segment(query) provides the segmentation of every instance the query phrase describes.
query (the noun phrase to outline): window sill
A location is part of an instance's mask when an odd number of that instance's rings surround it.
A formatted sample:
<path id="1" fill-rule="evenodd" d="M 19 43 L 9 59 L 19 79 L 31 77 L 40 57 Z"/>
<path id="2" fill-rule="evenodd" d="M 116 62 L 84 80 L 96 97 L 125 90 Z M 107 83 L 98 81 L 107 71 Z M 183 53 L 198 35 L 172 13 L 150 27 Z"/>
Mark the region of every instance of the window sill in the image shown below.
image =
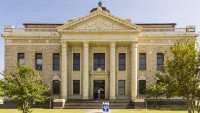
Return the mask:
<path id="1" fill-rule="evenodd" d="M 120 71 L 127 71 L 125 70 L 117 70 Z"/>
<path id="2" fill-rule="evenodd" d="M 60 95 L 58 94 L 51 94 L 54 95 Z"/>
<path id="3" fill-rule="evenodd" d="M 72 70 L 75 72 L 79 72 L 81 70 Z"/>
<path id="4" fill-rule="evenodd" d="M 81 94 L 73 94 L 73 96 L 79 96 Z"/>
<path id="5" fill-rule="evenodd" d="M 148 71 L 146 70 L 138 70 L 141 71 Z"/>
<path id="6" fill-rule="evenodd" d="M 117 94 L 120 96 L 127 96 L 124 94 Z"/>

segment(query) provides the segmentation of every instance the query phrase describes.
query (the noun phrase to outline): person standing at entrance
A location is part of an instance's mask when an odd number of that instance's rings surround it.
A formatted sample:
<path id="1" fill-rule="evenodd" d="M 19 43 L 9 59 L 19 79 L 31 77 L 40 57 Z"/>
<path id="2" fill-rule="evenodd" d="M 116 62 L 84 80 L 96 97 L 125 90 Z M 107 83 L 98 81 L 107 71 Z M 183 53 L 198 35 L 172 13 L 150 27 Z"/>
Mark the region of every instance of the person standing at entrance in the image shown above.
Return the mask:
<path id="1" fill-rule="evenodd" d="M 94 95 L 94 99 L 97 99 L 98 97 L 98 88 L 95 87 L 95 89 L 93 89 Z"/>
<path id="2" fill-rule="evenodd" d="M 101 93 L 100 88 L 98 88 L 98 99 L 100 99 L 100 97 Z"/>

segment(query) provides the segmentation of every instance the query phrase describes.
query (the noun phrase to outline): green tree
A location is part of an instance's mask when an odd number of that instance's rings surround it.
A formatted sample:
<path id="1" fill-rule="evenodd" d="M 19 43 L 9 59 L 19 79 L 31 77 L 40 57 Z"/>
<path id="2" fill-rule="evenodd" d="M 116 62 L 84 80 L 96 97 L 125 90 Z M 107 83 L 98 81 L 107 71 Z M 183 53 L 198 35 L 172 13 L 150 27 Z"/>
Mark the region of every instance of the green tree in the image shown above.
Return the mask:
<path id="1" fill-rule="evenodd" d="M 172 87 L 169 85 L 165 85 L 166 91 L 165 92 L 167 100 L 167 104 L 168 106 L 166 107 L 169 107 L 170 101 L 170 99 L 176 95 L 176 91 L 174 91 Z"/>
<path id="2" fill-rule="evenodd" d="M 156 76 L 159 77 L 162 82 L 167 85 L 175 92 L 177 96 L 183 97 L 183 99 L 186 104 L 188 108 L 188 113 L 191 113 L 191 106 L 193 106 L 192 102 L 193 102 L 199 88 L 199 84 L 200 60 L 200 52 L 197 47 L 198 47 L 198 45 L 195 41 L 194 39 L 188 40 L 187 37 L 185 43 L 178 41 L 174 43 L 174 46 L 169 48 L 170 50 L 170 52 L 173 57 L 174 58 L 169 58 L 166 54 L 166 52 L 163 52 L 164 55 L 166 59 L 166 63 L 165 61 L 164 64 L 161 69 L 161 73 L 163 74 L 157 73 L 156 72 Z M 194 113 L 194 108 L 193 111 Z"/>
<path id="3" fill-rule="evenodd" d="M 19 63 L 18 62 L 15 66 L 15 70 L 1 73 L 4 77 L 5 80 L 4 81 L 0 81 L 0 84 L 5 84 L 0 87 L 4 90 L 5 96 L 6 96 L 13 99 L 11 101 L 17 105 L 19 110 L 20 110 L 24 113 L 28 113 L 33 111 L 29 110 L 31 104 L 35 104 L 37 102 L 44 102 L 50 97 L 48 92 L 50 90 L 48 85 L 44 86 L 43 84 L 42 86 L 42 76 L 44 75 L 39 76 L 35 70 L 30 67 L 27 67 Z"/>
<path id="4" fill-rule="evenodd" d="M 0 97 L 4 97 L 4 91 L 0 86 Z M 2 81 L 4 80 L 0 80 L 0 83 L 4 82 Z M 0 84 L 1 86 L 5 84 Z"/>
<path id="5" fill-rule="evenodd" d="M 163 83 L 158 84 L 154 85 L 152 82 L 151 85 L 147 84 L 148 88 L 147 86 L 146 92 L 148 96 L 146 97 L 149 98 L 153 97 L 154 99 L 154 105 L 156 109 L 157 106 L 157 101 L 160 96 L 164 93 L 165 93 L 166 89 L 164 85 L 163 84 Z"/>

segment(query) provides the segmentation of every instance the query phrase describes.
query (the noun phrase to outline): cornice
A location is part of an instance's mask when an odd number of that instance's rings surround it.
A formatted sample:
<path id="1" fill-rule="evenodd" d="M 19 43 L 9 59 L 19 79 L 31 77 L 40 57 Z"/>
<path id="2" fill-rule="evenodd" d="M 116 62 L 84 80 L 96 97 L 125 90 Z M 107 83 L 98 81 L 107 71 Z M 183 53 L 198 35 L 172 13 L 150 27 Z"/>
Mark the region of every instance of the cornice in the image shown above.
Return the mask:
<path id="1" fill-rule="evenodd" d="M 117 35 L 115 34 L 120 35 L 133 35 L 137 34 L 137 35 L 142 31 L 138 31 L 128 30 L 129 31 L 123 30 L 125 31 L 59 31 L 60 35 L 107 35 L 105 34 L 110 35 Z"/>
<path id="2" fill-rule="evenodd" d="M 175 32 L 169 33 L 171 32 L 167 33 L 164 33 L 160 32 L 162 33 L 158 33 L 150 32 L 152 33 L 148 32 L 150 33 L 145 33 L 141 32 L 139 36 L 140 37 L 146 38 L 149 37 L 198 37 L 199 35 L 200 34 L 190 33 L 186 33 L 188 32 L 182 33 L 173 33 Z"/>
<path id="3" fill-rule="evenodd" d="M 4 43 L 4 45 L 61 45 L 61 43 Z"/>
<path id="4" fill-rule="evenodd" d="M 61 37 L 2 37 L 5 39 L 61 39 Z"/>

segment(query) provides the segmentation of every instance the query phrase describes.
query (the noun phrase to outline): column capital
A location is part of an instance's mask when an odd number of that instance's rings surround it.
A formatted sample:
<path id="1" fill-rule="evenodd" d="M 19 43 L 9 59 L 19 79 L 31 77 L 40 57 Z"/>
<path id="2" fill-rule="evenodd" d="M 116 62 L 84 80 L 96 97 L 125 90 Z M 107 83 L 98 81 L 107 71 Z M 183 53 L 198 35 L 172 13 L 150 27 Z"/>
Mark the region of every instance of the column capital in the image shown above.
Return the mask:
<path id="1" fill-rule="evenodd" d="M 68 42 L 65 40 L 60 41 L 61 44 L 64 44 Z"/>
<path id="2" fill-rule="evenodd" d="M 84 48 L 90 47 L 89 46 L 89 41 L 83 41 L 83 44 Z"/>
<path id="3" fill-rule="evenodd" d="M 117 41 L 111 41 L 110 43 L 110 47 L 113 48 L 115 48 L 116 42 Z"/>
<path id="4" fill-rule="evenodd" d="M 110 41 L 110 44 L 116 44 L 116 41 Z"/>
<path id="5" fill-rule="evenodd" d="M 137 48 L 138 41 L 133 41 L 131 45 L 132 45 L 132 48 Z"/>
<path id="6" fill-rule="evenodd" d="M 89 41 L 82 41 L 83 44 L 89 44 Z"/>

